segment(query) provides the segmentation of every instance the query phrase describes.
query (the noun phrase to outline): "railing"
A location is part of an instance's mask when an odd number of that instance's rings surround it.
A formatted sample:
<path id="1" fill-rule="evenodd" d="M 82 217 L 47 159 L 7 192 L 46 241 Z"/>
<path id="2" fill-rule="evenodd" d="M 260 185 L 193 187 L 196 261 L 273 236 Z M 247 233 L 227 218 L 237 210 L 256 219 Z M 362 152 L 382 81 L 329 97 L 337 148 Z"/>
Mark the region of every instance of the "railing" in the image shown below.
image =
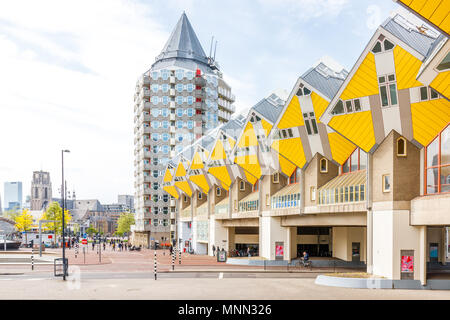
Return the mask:
<path id="1" fill-rule="evenodd" d="M 301 195 L 300 193 L 296 193 L 294 194 L 289 194 L 285 195 L 273 196 L 271 202 L 271 208 L 274 209 L 292 208 L 299 207 L 300 205 L 300 199 Z"/>
<path id="2" fill-rule="evenodd" d="M 248 211 L 255 211 L 259 209 L 259 199 L 255 200 L 243 201 L 239 202 L 239 206 L 238 210 L 239 212 Z"/>
<path id="3" fill-rule="evenodd" d="M 365 201 L 365 184 L 361 184 L 359 185 L 343 186 L 330 189 L 319 190 L 319 205 L 334 204 L 345 203 L 360 202 Z"/>

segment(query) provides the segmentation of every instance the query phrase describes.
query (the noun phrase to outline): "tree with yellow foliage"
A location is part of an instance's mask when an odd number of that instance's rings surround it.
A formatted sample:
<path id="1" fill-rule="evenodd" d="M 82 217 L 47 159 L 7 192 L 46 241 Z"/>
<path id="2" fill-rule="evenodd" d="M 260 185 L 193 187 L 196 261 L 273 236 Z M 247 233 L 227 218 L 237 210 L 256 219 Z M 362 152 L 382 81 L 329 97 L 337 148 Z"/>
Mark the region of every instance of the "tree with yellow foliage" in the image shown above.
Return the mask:
<path id="1" fill-rule="evenodd" d="M 49 230 L 54 231 L 55 235 L 60 234 L 62 234 L 62 209 L 59 204 L 58 202 L 52 202 L 43 215 L 41 219 L 44 220 L 54 220 L 57 222 L 52 222 L 44 223 L 43 226 L 44 230 Z M 65 216 L 64 214 L 65 222 L 65 223 L 66 228 L 69 222 L 70 222 L 72 217 L 67 209 L 65 209 Z"/>
<path id="2" fill-rule="evenodd" d="M 15 217 L 15 226 L 19 232 L 25 232 L 26 242 L 27 244 L 27 234 L 26 232 L 30 230 L 32 228 L 33 224 L 33 218 L 31 214 L 29 214 L 27 209 L 24 209 L 20 214 Z"/>

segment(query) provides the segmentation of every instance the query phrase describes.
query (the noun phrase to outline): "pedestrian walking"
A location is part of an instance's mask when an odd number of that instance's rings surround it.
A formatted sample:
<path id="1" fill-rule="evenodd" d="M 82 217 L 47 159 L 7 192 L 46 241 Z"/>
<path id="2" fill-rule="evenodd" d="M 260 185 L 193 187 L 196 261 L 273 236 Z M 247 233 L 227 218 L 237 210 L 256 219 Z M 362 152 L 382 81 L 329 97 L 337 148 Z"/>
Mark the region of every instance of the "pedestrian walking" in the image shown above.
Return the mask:
<path id="1" fill-rule="evenodd" d="M 105 252 L 106 248 L 106 244 L 107 243 L 103 242 L 103 249 Z"/>
<path id="2" fill-rule="evenodd" d="M 213 256 L 215 256 L 215 252 L 216 248 L 214 244 L 213 244 L 212 248 L 213 252 Z"/>
<path id="3" fill-rule="evenodd" d="M 114 241 L 112 245 L 113 251 L 115 251 L 115 245 Z"/>
<path id="4" fill-rule="evenodd" d="M 92 239 L 92 251 L 94 251 L 95 247 L 95 243 Z"/>

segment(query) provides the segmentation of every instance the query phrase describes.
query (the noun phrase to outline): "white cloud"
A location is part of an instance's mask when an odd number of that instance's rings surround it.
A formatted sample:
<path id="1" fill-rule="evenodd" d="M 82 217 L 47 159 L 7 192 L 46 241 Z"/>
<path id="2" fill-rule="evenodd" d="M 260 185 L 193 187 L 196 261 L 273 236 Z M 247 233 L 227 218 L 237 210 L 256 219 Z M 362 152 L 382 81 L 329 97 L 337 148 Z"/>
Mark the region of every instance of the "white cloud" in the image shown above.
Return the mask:
<path id="1" fill-rule="evenodd" d="M 91 1 L 82 0 L 77 2 L 55 1 L 17 1 L 0 4 L 0 135 L 2 139 L 2 157 L 0 171 L 0 182 L 20 180 L 24 182 L 24 196 L 28 194 L 32 171 L 41 169 L 50 171 L 53 183 L 54 197 L 60 183 L 60 150 L 66 147 L 72 152 L 66 156 L 66 176 L 70 188 L 75 187 L 79 198 L 96 197 L 105 202 L 114 201 L 117 193 L 133 193 L 133 102 L 134 86 L 138 75 L 148 69 L 168 37 L 168 33 L 150 17 L 152 13 L 147 6 L 125 0 Z"/>
<path id="2" fill-rule="evenodd" d="M 258 0 L 268 10 L 282 11 L 285 16 L 289 16 L 299 18 L 303 21 L 324 16 L 327 17 L 334 17 L 340 14 L 349 0 Z"/>

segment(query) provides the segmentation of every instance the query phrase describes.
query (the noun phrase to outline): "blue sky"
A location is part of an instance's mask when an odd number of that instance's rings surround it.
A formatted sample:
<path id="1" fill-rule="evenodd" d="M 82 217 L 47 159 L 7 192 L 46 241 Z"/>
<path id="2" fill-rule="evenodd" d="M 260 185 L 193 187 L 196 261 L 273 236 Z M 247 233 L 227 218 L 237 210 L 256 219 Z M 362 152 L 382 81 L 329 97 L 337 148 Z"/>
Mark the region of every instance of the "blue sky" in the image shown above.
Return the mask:
<path id="1" fill-rule="evenodd" d="M 24 195 L 29 194 L 32 171 L 42 169 L 51 172 L 55 197 L 60 183 L 60 149 L 71 149 L 66 161 L 66 175 L 70 190 L 75 189 L 79 199 L 97 198 L 104 203 L 116 202 L 117 194 L 134 194 L 133 98 L 136 81 L 140 74 L 148 69 L 163 47 L 181 14 L 185 10 L 207 54 L 212 36 L 219 40 L 216 55 L 222 70 L 236 97 L 237 110 L 247 109 L 276 89 L 291 90 L 298 76 L 322 59 L 350 70 L 377 26 L 393 12 L 405 12 L 391 0 L 265 0 L 243 1 L 170 0 L 162 1 L 101 0 L 95 1 L 20 0 L 0 3 L 0 129 L 2 155 L 0 159 L 0 189 L 3 196 L 3 181 L 24 181 Z"/>

